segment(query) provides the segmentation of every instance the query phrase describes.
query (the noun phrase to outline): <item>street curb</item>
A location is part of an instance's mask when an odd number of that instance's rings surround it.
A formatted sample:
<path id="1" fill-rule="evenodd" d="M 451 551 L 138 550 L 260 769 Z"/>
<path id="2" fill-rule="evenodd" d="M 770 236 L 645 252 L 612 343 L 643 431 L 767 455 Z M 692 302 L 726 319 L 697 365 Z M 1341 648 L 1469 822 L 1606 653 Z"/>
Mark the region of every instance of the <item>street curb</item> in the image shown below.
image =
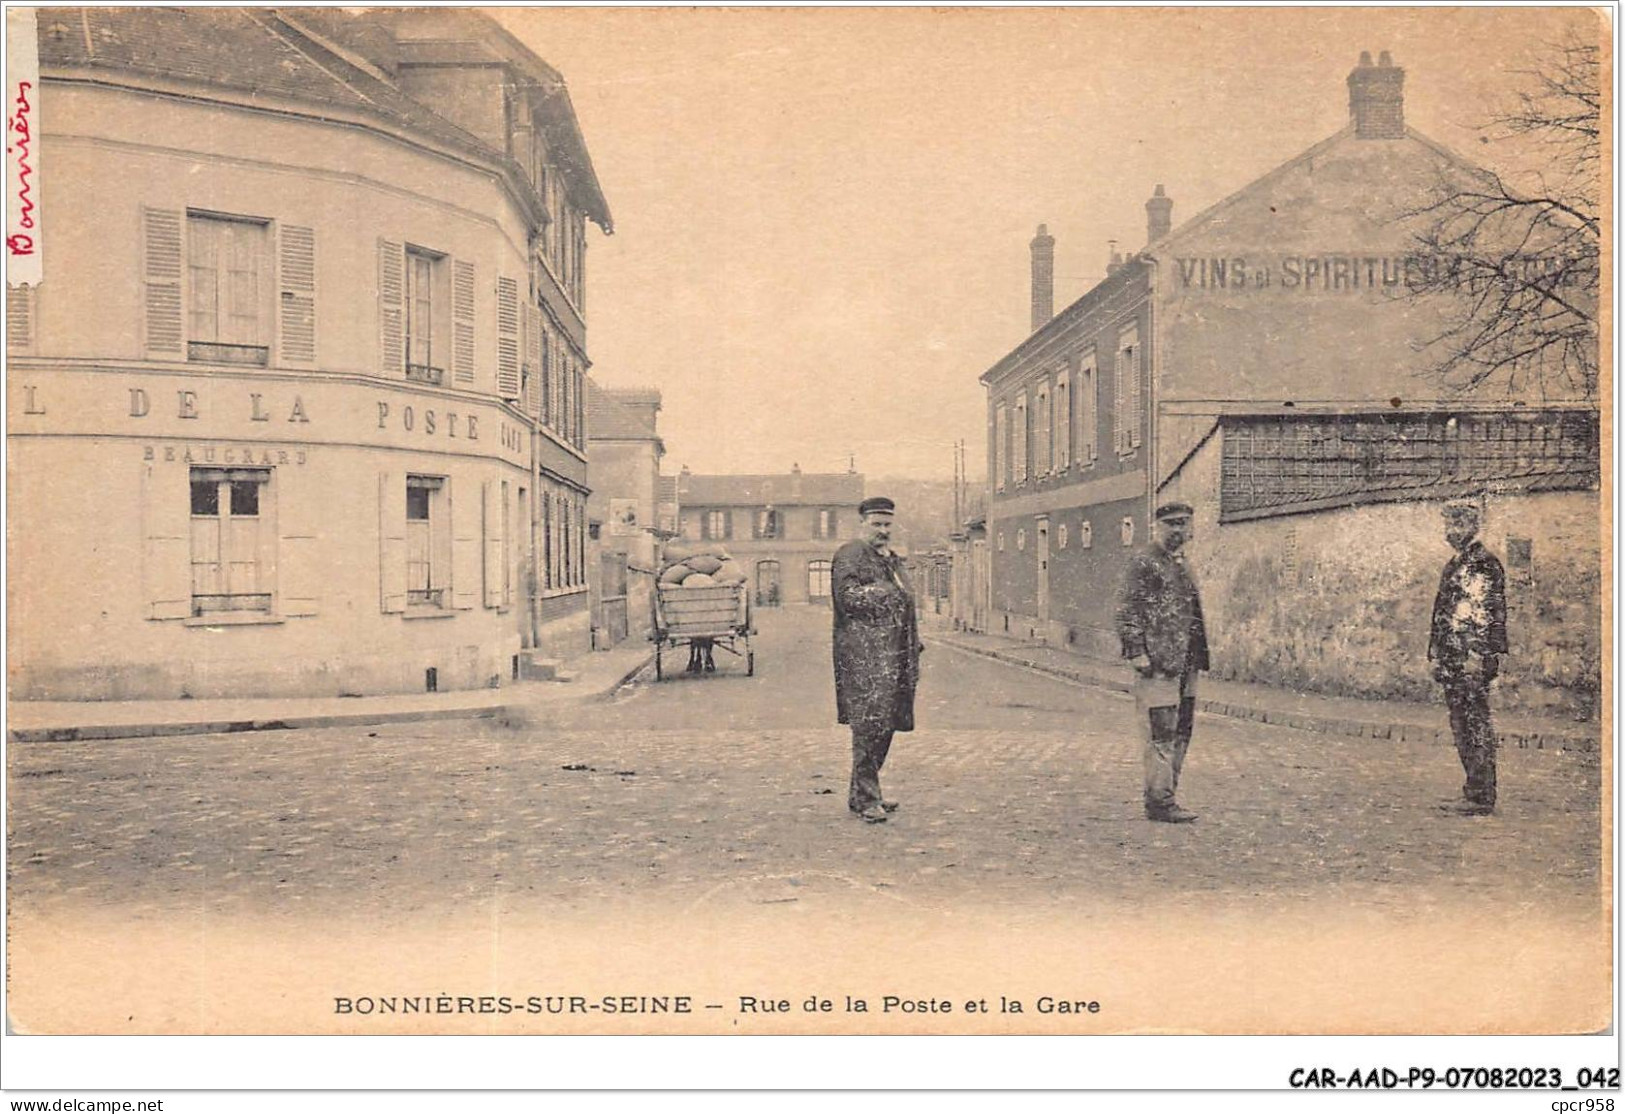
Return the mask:
<path id="1" fill-rule="evenodd" d="M 492 719 L 511 718 L 520 710 L 534 710 L 562 704 L 585 703 L 608 699 L 651 664 L 652 651 L 605 690 L 585 691 L 543 701 L 510 700 L 497 704 L 469 707 L 400 710 L 394 711 L 379 709 L 354 712 L 239 719 L 220 719 L 124 724 L 100 724 L 8 729 L 8 740 L 14 743 L 89 741 L 179 735 L 235 734 L 263 731 L 305 729 L 467 719 Z"/>
<path id="2" fill-rule="evenodd" d="M 1454 745 L 1450 730 L 1414 723 L 1349 719 L 1276 709 L 1269 709 L 1217 699 L 1198 699 L 1197 709 L 1205 713 L 1325 734 L 1367 738 L 1374 740 L 1438 742 Z M 971 646 L 933 633 L 922 633 L 923 640 L 1075 683 L 1126 693 L 1132 692 L 1132 683 L 1101 676 L 1088 670 L 1059 667 L 1031 661 L 994 650 Z M 1552 732 L 1502 731 L 1498 732 L 1502 746 L 1522 749 L 1559 750 L 1593 753 L 1599 749 L 1599 740 L 1594 736 Z"/>
<path id="3" fill-rule="evenodd" d="M 178 735 L 247 733 L 257 731 L 286 730 L 477 718 L 493 718 L 504 713 L 511 705 L 492 705 L 479 707 L 393 711 L 385 710 L 254 719 L 209 720 L 113 725 L 88 724 L 81 726 L 9 729 L 8 736 L 12 743 L 82 741 Z"/>

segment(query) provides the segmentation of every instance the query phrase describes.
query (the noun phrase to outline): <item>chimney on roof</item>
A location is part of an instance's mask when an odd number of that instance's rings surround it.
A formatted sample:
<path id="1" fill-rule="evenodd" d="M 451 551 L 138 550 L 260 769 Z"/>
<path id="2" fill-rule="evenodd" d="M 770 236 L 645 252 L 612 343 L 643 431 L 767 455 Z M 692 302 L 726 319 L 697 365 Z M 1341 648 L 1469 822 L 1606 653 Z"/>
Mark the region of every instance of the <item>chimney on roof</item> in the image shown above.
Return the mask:
<path id="1" fill-rule="evenodd" d="M 677 489 L 679 494 L 686 494 L 690 489 L 691 470 L 685 463 L 680 470 L 677 481 Z"/>
<path id="2" fill-rule="evenodd" d="M 1357 66 L 1348 74 L 1349 108 L 1357 139 L 1402 139 L 1406 134 L 1403 105 L 1404 70 L 1394 65 L 1388 51 L 1381 51 L 1376 65 L 1372 64 L 1370 52 L 1362 51 Z"/>
<path id="3" fill-rule="evenodd" d="M 1162 184 L 1155 185 L 1153 196 L 1144 204 L 1147 214 L 1147 243 L 1154 243 L 1171 232 L 1171 217 L 1173 206 L 1172 200 L 1165 195 L 1165 190 Z"/>
<path id="4" fill-rule="evenodd" d="M 1054 238 L 1047 233 L 1047 225 L 1039 224 L 1035 237 L 1030 241 L 1031 257 L 1031 330 L 1035 332 L 1050 320 L 1054 315 Z"/>
<path id="5" fill-rule="evenodd" d="M 1109 257 L 1108 264 L 1106 269 L 1108 277 L 1115 273 L 1123 264 L 1123 258 L 1117 249 L 1117 240 L 1109 240 Z"/>

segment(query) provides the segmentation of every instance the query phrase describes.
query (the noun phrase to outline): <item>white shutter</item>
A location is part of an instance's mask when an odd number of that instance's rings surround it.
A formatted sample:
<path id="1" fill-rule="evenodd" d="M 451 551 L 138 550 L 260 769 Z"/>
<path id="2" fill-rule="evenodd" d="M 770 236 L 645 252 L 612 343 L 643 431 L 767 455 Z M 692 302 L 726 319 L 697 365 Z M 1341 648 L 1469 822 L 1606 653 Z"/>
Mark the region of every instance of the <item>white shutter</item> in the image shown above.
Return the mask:
<path id="1" fill-rule="evenodd" d="M 143 207 L 144 245 L 144 348 L 149 355 L 178 359 L 184 352 L 183 301 L 182 288 L 183 266 L 183 231 L 184 215 L 178 210 L 162 210 Z"/>
<path id="2" fill-rule="evenodd" d="M 1127 373 L 1130 379 L 1130 393 L 1128 435 L 1128 447 L 1132 449 L 1141 445 L 1141 430 L 1143 414 L 1142 387 L 1142 348 L 1137 342 L 1128 351 L 1128 366 Z"/>
<path id="3" fill-rule="evenodd" d="M 1068 471 L 1071 461 L 1072 413 L 1068 370 L 1059 373 L 1055 388 L 1055 470 L 1059 472 Z"/>
<path id="4" fill-rule="evenodd" d="M 475 377 L 475 268 L 473 263 L 465 260 L 453 260 L 452 302 L 453 318 L 453 374 L 455 382 L 472 383 Z"/>
<path id="5" fill-rule="evenodd" d="M 404 612 L 407 598 L 405 481 L 403 474 L 387 472 L 379 473 L 379 549 L 380 571 L 380 608 L 383 613 Z"/>
<path id="6" fill-rule="evenodd" d="M 1124 351 L 1118 350 L 1114 362 L 1114 448 L 1119 455 L 1126 451 L 1126 422 L 1127 405 L 1125 375 L 1126 361 Z"/>
<path id="7" fill-rule="evenodd" d="M 158 620 L 185 619 L 191 611 L 190 469 L 182 465 L 150 462 L 144 465 L 141 488 L 141 515 L 143 538 L 142 578 L 148 618 Z"/>
<path id="8" fill-rule="evenodd" d="M 503 541 L 501 529 L 501 513 L 500 496 L 495 482 L 485 480 L 482 491 L 482 510 L 484 545 L 483 558 L 484 605 L 489 608 L 496 608 L 503 605 Z"/>
<path id="9" fill-rule="evenodd" d="M 379 238 L 378 243 L 378 303 L 380 340 L 379 357 L 379 371 L 386 375 L 405 377 L 404 316 L 404 249 L 401 243 Z M 401 496 L 404 501 L 404 487 Z"/>
<path id="10" fill-rule="evenodd" d="M 451 479 L 446 479 L 444 489 L 449 506 L 452 535 L 452 608 L 459 610 L 473 609 L 480 594 L 481 569 L 481 536 L 483 509 L 479 501 L 468 496 L 471 484 L 465 483 L 453 489 Z"/>
<path id="11" fill-rule="evenodd" d="M 519 366 L 519 306 L 517 284 L 512 278 L 499 277 L 497 285 L 497 350 L 498 354 L 497 383 L 499 396 L 507 400 L 518 400 L 520 393 Z"/>
<path id="12" fill-rule="evenodd" d="M 8 285 L 6 292 L 6 335 L 8 352 L 22 354 L 30 352 L 35 344 L 37 287 L 24 285 Z"/>
<path id="13" fill-rule="evenodd" d="M 316 357 L 315 256 L 314 229 L 300 226 L 281 226 L 278 232 L 280 356 L 285 363 L 313 363 Z"/>
<path id="14" fill-rule="evenodd" d="M 322 563 L 320 523 L 324 505 L 298 482 L 298 469 L 278 468 L 274 474 L 276 518 L 279 529 L 277 563 L 280 613 L 285 617 L 315 616 L 319 610 L 322 584 L 330 572 Z"/>
<path id="15" fill-rule="evenodd" d="M 526 395 L 523 408 L 531 417 L 539 419 L 542 378 L 545 373 L 542 351 L 543 345 L 542 337 L 544 328 L 542 311 L 537 305 L 527 303 L 524 308 L 524 359 L 529 371 L 525 381 Z"/>

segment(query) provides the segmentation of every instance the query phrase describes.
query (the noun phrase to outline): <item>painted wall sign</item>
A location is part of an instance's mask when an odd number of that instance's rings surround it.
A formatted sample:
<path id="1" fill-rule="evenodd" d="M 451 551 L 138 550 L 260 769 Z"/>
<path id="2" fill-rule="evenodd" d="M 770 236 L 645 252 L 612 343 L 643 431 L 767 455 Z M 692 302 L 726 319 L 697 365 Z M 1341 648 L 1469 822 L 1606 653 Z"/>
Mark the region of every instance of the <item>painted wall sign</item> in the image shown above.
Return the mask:
<path id="1" fill-rule="evenodd" d="M 1175 257 L 1176 288 L 1182 291 L 1253 291 L 1273 289 L 1302 293 L 1354 293 L 1376 289 L 1402 291 L 1443 282 L 1470 291 L 1496 280 L 1467 268 L 1462 257 L 1413 254 L 1356 254 L 1332 253 L 1315 255 L 1231 256 Z M 1548 277 L 1561 286 L 1579 285 L 1586 275 L 1583 261 L 1561 256 L 1516 256 L 1506 261 L 1506 277 L 1526 282 Z"/>
<path id="2" fill-rule="evenodd" d="M 261 466 L 290 465 L 304 465 L 307 461 L 307 448 L 277 448 L 247 445 L 175 444 L 155 445 L 143 445 L 142 461 L 190 464 L 256 465 Z"/>

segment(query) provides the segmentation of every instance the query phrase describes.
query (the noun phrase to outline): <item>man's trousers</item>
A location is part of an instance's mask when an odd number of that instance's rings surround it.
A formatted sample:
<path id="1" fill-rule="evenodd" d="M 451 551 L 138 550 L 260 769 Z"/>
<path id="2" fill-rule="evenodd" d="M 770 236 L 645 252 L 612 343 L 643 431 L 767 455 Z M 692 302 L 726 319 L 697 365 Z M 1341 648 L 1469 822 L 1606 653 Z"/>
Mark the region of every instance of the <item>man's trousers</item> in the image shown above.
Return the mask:
<path id="1" fill-rule="evenodd" d="M 1143 736 L 1144 803 L 1147 813 L 1165 812 L 1174 807 L 1179 777 L 1192 736 L 1195 705 L 1195 674 L 1181 678 L 1139 678 L 1134 685 L 1137 714 Z"/>
<path id="2" fill-rule="evenodd" d="M 1452 731 L 1458 753 L 1466 775 L 1463 794 L 1470 803 L 1491 807 L 1495 806 L 1497 774 L 1496 766 L 1497 738 L 1493 728 L 1488 699 L 1488 685 L 1482 681 L 1465 679 L 1446 683 L 1444 689 Z"/>
<path id="3" fill-rule="evenodd" d="M 853 725 L 852 768 L 848 802 L 850 810 L 858 812 L 881 803 L 882 797 L 879 781 L 879 774 L 888 754 L 894 733 L 892 729 L 871 728 Z"/>

